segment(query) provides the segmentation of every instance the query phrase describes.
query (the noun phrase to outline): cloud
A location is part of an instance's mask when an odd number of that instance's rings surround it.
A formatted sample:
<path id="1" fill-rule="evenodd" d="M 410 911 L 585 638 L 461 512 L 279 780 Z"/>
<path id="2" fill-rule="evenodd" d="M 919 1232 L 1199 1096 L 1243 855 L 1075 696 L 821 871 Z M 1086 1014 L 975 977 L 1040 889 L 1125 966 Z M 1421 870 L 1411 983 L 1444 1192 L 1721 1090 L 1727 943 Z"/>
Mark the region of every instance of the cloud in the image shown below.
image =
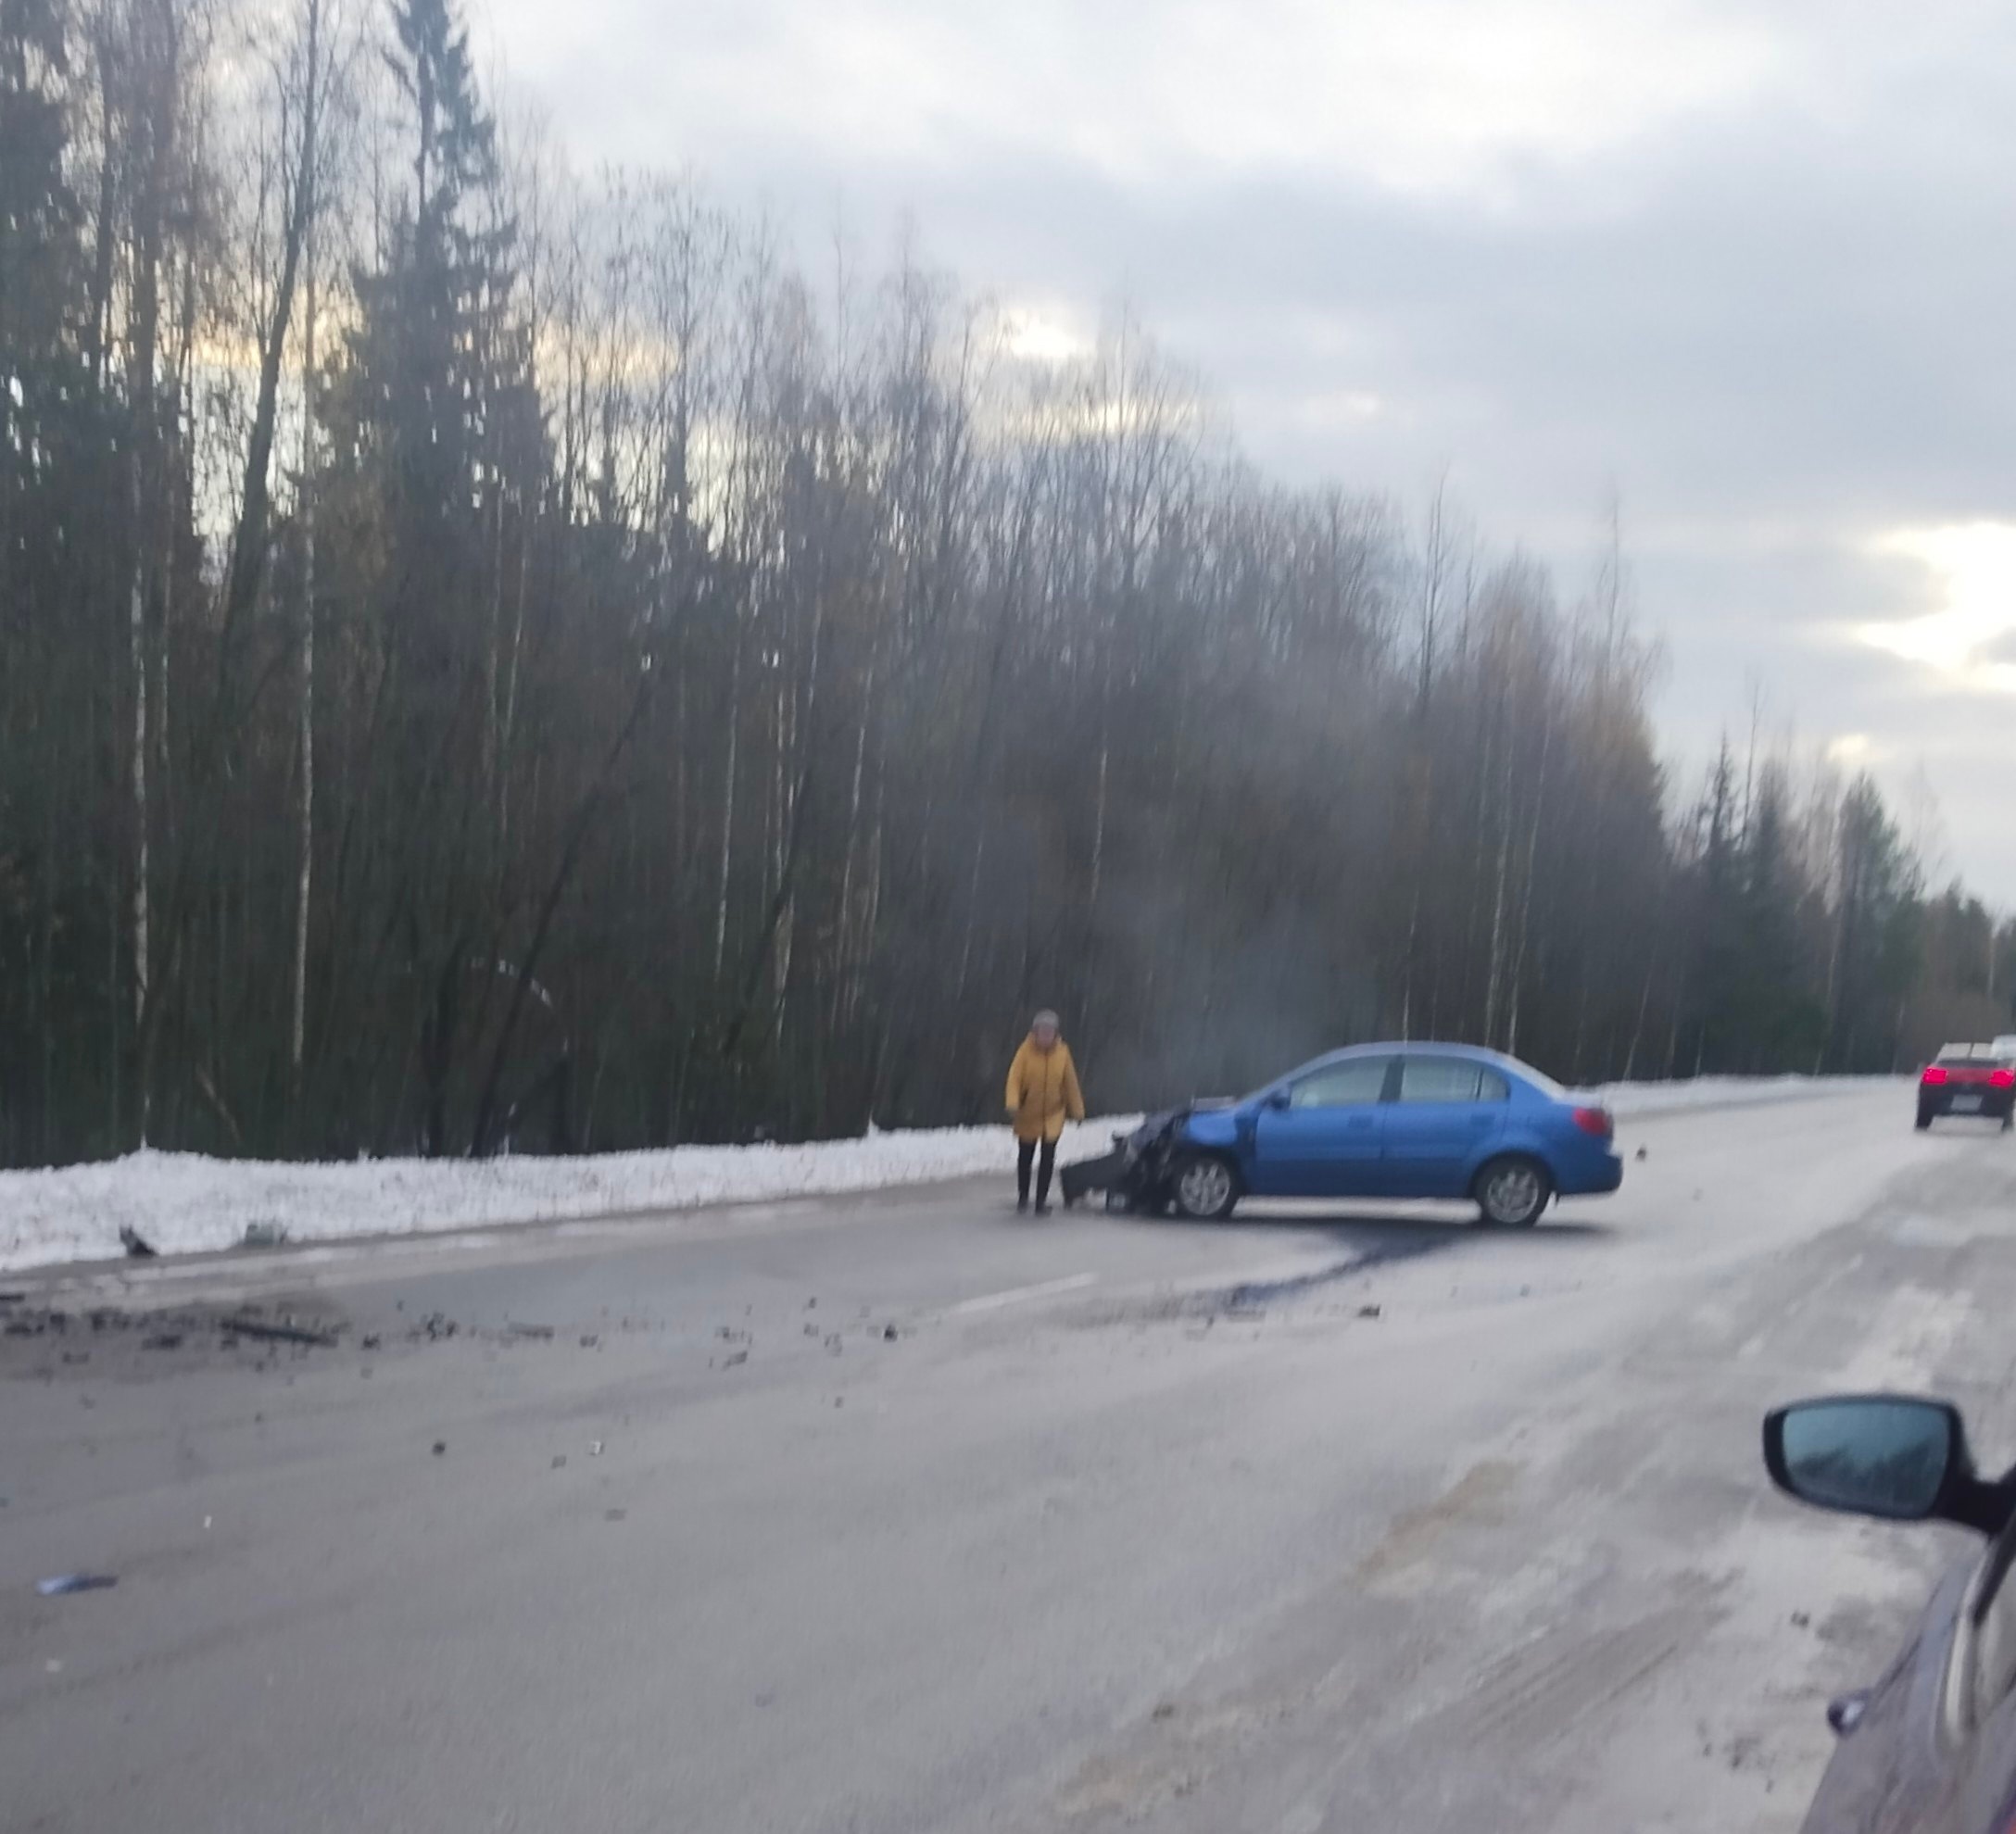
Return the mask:
<path id="1" fill-rule="evenodd" d="M 2005 329 L 2016 312 L 2016 182 L 2003 124 L 2016 113 L 2016 15 L 1986 0 L 1920 0 L 1907 30 L 1876 0 L 1659 0 L 1622 8 L 1594 0 L 1041 0 L 989 11 L 920 0 L 697 0 L 668 17 L 651 0 L 494 1 L 494 33 L 582 159 L 697 165 L 727 202 L 766 208 L 825 260 L 835 220 L 880 236 L 913 213 L 931 255 L 1019 314 L 1031 361 L 1080 348 L 1117 294 L 1215 387 L 1253 456 L 1275 473 L 1421 497 L 1444 470 L 1494 542 L 1523 541 L 1561 568 L 1569 597 L 1587 574 L 1606 496 L 1619 493 L 1644 617 L 1673 659 L 1659 716 L 1677 750 L 1699 757 L 1761 681 L 1814 742 L 1864 734 L 1880 773 L 1922 759 L 1947 805 L 1958 861 L 1991 895 L 2016 905 L 2016 835 L 1978 785 L 2006 775 L 2010 625 L 1996 622 L 1997 579 L 2016 580 L 2016 385 Z"/>
<path id="2" fill-rule="evenodd" d="M 2016 695 L 2016 523 L 1978 522 L 1971 524 L 1890 532 L 1871 545 L 1877 555 L 1903 557 L 1929 570 L 1937 578 L 1940 608 L 1910 617 L 1860 625 L 1857 633 L 1862 642 L 1934 672 L 1953 685 Z"/>
<path id="3" fill-rule="evenodd" d="M 948 7 L 936 0 L 758 0 L 681 8 L 675 31 L 647 0 L 554 8 L 511 0 L 496 16 L 514 57 L 573 90 L 599 83 L 618 112 L 649 111 L 660 126 L 731 117 L 741 133 L 774 144 L 796 141 L 849 148 L 855 157 L 915 161 L 1056 156 L 1104 179 L 1152 190 L 1178 176 L 1226 171 L 1346 170 L 1404 193 L 1492 192 L 1518 162 L 1585 159 L 1697 108 L 1727 105 L 1758 89 L 1783 57 L 1777 38 L 1745 9 L 1657 0 L 1616 9 L 1572 0 L 1425 0 L 1340 6 L 1328 0 L 1255 0 L 1237 8 L 1208 0 L 1023 0 L 1014 8 Z M 638 44 L 662 41 L 665 55 L 638 60 Z"/>
<path id="4" fill-rule="evenodd" d="M 1000 308 L 1003 346 L 1010 356 L 1029 362 L 1050 365 L 1061 364 L 1090 356 L 1097 338 L 1081 313 L 1069 307 L 1053 304 L 1039 306 L 1010 302 Z"/>

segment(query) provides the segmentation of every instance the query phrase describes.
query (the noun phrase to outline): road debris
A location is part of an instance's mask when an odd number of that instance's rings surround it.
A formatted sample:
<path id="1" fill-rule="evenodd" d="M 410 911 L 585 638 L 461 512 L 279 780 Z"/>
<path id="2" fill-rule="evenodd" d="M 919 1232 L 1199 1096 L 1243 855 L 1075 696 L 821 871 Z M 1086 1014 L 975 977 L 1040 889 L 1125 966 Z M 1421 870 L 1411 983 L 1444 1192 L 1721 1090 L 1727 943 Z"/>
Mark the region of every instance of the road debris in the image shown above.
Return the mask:
<path id="1" fill-rule="evenodd" d="M 438 1439 L 432 1444 L 432 1455 L 438 1457 L 445 1455 L 447 1449 L 447 1441 Z"/>
<path id="2" fill-rule="evenodd" d="M 1377 1320 L 1382 1317 L 1382 1305 L 1379 1303 L 1368 1303 L 1358 1307 L 1357 1316 L 1362 1319 Z"/>
<path id="3" fill-rule="evenodd" d="M 271 1323 L 244 1314 L 233 1314 L 220 1322 L 219 1329 L 227 1335 L 234 1334 L 264 1341 L 286 1342 L 319 1348 L 334 1348 L 337 1342 L 336 1337 L 332 1333 L 295 1325 L 290 1319 L 281 1323 Z"/>
<path id="4" fill-rule="evenodd" d="M 56 1597 L 113 1588 L 118 1584 L 117 1576 L 102 1574 L 72 1573 L 42 1579 L 37 1584 L 38 1594 L 46 1598 Z"/>
<path id="5" fill-rule="evenodd" d="M 892 1342 L 897 1341 L 899 1338 L 898 1328 L 894 1324 L 887 1325 L 882 1335 L 885 1340 Z"/>
<path id="6" fill-rule="evenodd" d="M 598 1335 L 591 1333 L 583 1335 L 580 1339 L 580 1347 L 584 1349 L 590 1349 L 598 1347 L 599 1342 Z"/>
<path id="7" fill-rule="evenodd" d="M 555 1336 L 555 1326 L 520 1322 L 507 1322 L 507 1333 L 512 1337 L 540 1340 L 551 1340 Z"/>
<path id="8" fill-rule="evenodd" d="M 724 1369 L 730 1368 L 745 1363 L 749 1361 L 750 1351 L 746 1349 L 735 1352 L 724 1359 L 721 1365 Z"/>
<path id="9" fill-rule="evenodd" d="M 604 1442 L 599 1439 L 590 1441 L 589 1448 L 589 1456 L 594 1457 L 598 1457 L 602 1455 L 604 1448 Z"/>

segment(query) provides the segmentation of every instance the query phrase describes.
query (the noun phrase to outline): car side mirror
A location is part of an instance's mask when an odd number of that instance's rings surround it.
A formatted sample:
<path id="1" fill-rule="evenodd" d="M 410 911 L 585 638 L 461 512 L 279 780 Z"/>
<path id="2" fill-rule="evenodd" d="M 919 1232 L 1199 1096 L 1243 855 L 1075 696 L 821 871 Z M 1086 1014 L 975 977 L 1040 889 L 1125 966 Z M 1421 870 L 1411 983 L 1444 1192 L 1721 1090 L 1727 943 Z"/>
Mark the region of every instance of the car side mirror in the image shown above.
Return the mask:
<path id="1" fill-rule="evenodd" d="M 1272 1112 L 1286 1112 L 1292 1107 L 1292 1099 L 1290 1092 L 1285 1089 L 1277 1089 L 1268 1093 L 1263 1103 L 1264 1108 Z"/>
<path id="2" fill-rule="evenodd" d="M 1948 1520 L 1993 1534 L 2007 1521 L 2008 1504 L 1998 1487 L 1983 1483 L 1974 1471 L 1959 1411 L 1946 1401 L 1898 1396 L 1839 1396 L 1803 1401 L 1772 1412 L 1764 1422 L 1764 1456 L 1772 1481 L 1788 1494 L 1815 1507 L 1896 1521 Z"/>

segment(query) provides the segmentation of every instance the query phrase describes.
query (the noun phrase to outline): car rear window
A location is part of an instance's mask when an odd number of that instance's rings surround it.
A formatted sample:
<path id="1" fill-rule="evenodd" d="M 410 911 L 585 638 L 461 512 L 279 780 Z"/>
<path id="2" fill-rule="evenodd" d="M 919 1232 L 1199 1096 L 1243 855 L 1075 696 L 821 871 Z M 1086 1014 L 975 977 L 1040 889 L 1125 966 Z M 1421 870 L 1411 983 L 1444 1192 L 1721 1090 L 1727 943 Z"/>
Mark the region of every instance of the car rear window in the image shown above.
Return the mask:
<path id="1" fill-rule="evenodd" d="M 1459 1059 L 1410 1058 L 1403 1061 L 1398 1099 L 1403 1103 L 1468 1103 L 1507 1100 L 1510 1095 L 1505 1077 L 1488 1066 Z"/>

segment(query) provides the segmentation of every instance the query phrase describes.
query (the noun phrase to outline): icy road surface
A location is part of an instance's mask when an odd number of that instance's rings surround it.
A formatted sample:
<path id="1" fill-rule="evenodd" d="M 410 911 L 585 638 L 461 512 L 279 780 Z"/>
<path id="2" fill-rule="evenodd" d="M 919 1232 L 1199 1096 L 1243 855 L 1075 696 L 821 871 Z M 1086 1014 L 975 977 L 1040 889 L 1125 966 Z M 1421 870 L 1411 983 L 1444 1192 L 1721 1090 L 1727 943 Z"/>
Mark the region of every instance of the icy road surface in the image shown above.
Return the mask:
<path id="1" fill-rule="evenodd" d="M 971 1176 L 999 1165 L 1008 1129 L 997 1126 L 872 1132 L 864 1137 L 788 1145 L 704 1146 L 573 1157 L 354 1161 L 306 1164 L 217 1159 L 196 1154 L 142 1151 L 118 1160 L 44 1170 L 0 1172 L 0 1274 L 64 1262 L 120 1258 L 124 1227 L 163 1254 L 223 1250 L 278 1227 L 297 1243 L 422 1234 L 876 1190 Z M 1623 1116 L 1699 1106 L 1807 1099 L 1854 1087 L 1851 1081 L 1787 1076 L 1612 1085 L 1590 1093 Z M 1139 1118 L 1118 1117 L 1068 1127 L 1061 1156 L 1066 1161 L 1106 1151 L 1117 1127 L 1131 1127 Z"/>
<path id="2" fill-rule="evenodd" d="M 1018 1221 L 997 1182 L 679 1217 L 0 1279 L 0 1827 L 9 1830 L 607 1830 L 620 1834 L 1151 1828 L 1186 1834 L 1793 1829 L 1828 1749 L 1827 1695 L 1874 1675 L 1958 1535 L 1822 1519 L 1770 1494 L 1757 1452 L 1758 1417 L 1772 1401 L 1836 1386 L 1937 1387 L 1969 1406 L 1984 1462 L 2016 1454 L 2006 1321 L 2016 1305 L 2016 1140 L 1962 1124 L 1915 1135 L 1908 1087 L 1624 1122 L 1627 1188 L 1526 1235 L 1484 1234 L 1449 1213 L 1303 1211 L 1209 1228 L 1088 1215 Z M 74 1570 L 118 1575 L 116 1589 L 43 1600 L 36 1580 Z"/>

